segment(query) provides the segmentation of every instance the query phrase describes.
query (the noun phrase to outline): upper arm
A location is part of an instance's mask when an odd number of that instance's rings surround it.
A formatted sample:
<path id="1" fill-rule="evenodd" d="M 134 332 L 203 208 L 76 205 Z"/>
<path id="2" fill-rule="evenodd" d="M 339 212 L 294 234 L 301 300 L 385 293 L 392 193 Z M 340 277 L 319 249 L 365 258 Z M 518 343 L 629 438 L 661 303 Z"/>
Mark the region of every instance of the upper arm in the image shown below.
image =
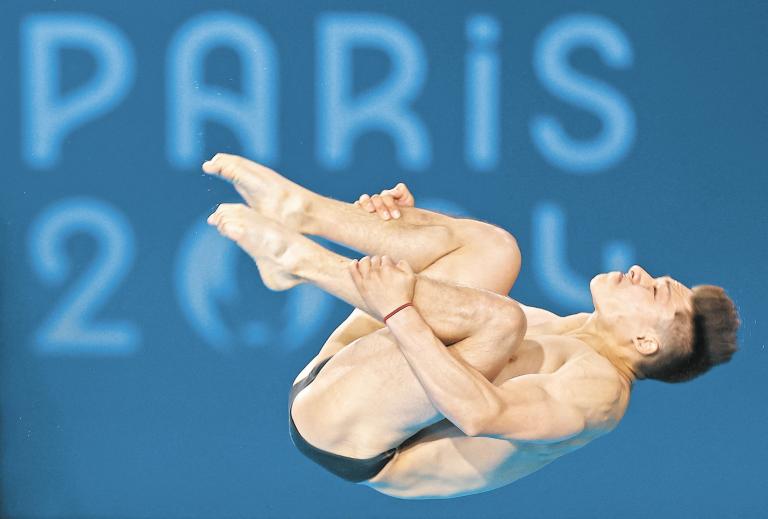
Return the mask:
<path id="1" fill-rule="evenodd" d="M 586 428 L 586 417 L 581 407 L 570 401 L 559 388 L 561 383 L 555 374 L 528 374 L 510 379 L 498 386 L 496 412 L 478 424 L 473 436 L 485 436 L 511 440 L 553 442 L 576 436 Z"/>

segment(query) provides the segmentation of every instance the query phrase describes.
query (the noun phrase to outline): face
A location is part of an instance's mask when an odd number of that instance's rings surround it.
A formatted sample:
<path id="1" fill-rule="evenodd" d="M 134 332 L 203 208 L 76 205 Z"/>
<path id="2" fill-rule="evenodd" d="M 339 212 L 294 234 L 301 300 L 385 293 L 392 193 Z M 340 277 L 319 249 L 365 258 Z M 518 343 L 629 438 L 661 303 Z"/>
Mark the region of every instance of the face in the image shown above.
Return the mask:
<path id="1" fill-rule="evenodd" d="M 634 264 L 627 273 L 611 272 L 597 275 L 589 282 L 596 311 L 602 320 L 629 337 L 645 336 L 664 329 L 674 318 L 676 311 L 691 311 L 690 297 L 692 290 L 668 276 L 653 277 L 640 266 Z"/>

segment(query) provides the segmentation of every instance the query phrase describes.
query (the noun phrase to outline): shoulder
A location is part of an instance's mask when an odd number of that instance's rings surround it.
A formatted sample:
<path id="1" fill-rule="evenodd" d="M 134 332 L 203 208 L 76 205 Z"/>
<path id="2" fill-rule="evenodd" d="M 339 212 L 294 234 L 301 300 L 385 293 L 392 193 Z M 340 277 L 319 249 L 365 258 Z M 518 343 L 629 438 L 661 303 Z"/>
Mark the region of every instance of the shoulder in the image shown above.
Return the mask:
<path id="1" fill-rule="evenodd" d="M 629 389 L 609 361 L 595 352 L 584 352 L 568 360 L 552 377 L 548 390 L 554 397 L 581 410 L 590 429 L 602 429 L 609 430 L 615 427 L 624 415 L 629 401 Z"/>

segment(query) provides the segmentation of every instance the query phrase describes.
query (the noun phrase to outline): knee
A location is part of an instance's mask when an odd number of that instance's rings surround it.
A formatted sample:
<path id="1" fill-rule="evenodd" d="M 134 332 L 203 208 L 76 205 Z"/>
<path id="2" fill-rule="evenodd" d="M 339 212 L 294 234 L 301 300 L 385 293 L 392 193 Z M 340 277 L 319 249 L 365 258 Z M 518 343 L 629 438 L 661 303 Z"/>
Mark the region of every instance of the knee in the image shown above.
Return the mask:
<path id="1" fill-rule="evenodd" d="M 464 243 L 474 243 L 481 242 L 487 246 L 493 245 L 496 248 L 509 254 L 519 254 L 519 249 L 517 245 L 517 241 L 514 235 L 502 227 L 485 221 L 470 219 L 458 219 L 459 225 L 454 227 L 454 229 Z"/>
<path id="2" fill-rule="evenodd" d="M 473 243 L 481 243 L 484 249 L 492 252 L 495 257 L 501 262 L 509 266 L 512 274 L 515 279 L 519 273 L 521 265 L 522 259 L 521 251 L 517 240 L 513 234 L 501 227 L 485 222 L 471 220 L 467 236 L 467 240 Z"/>
<path id="3" fill-rule="evenodd" d="M 519 263 L 521 256 L 519 245 L 514 235 L 502 227 L 490 224 L 484 224 L 486 228 L 484 233 L 487 235 L 486 240 L 494 244 L 494 249 L 498 250 L 498 254 L 511 262 Z"/>

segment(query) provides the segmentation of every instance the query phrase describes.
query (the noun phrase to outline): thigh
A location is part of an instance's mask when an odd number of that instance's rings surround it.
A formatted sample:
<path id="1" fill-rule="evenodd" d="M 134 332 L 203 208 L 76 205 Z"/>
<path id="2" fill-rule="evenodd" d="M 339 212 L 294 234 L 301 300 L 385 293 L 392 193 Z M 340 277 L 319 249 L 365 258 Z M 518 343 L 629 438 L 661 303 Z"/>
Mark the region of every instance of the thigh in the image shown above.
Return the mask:
<path id="1" fill-rule="evenodd" d="M 423 275 L 450 283 L 489 291 L 506 296 L 512 288 L 519 274 L 521 266 L 521 254 L 515 238 L 502 228 L 476 220 L 455 218 L 454 229 L 464 245 L 440 258 L 420 271 Z M 359 309 L 354 309 L 344 322 L 338 327 L 325 342 L 320 351 L 297 376 L 294 383 L 304 378 L 318 363 L 335 354 L 356 339 L 384 327 L 383 323 Z"/>
<path id="2" fill-rule="evenodd" d="M 365 458 L 376 455 L 400 444 L 420 429 L 444 417 L 433 405 L 410 366 L 389 329 L 384 328 L 356 340 L 344 348 L 329 361 L 311 384 L 296 397 L 292 410 L 292 416 L 299 430 L 309 443 L 327 451 L 350 457 Z M 494 378 L 505 365 L 517 342 L 512 339 L 518 334 L 496 320 L 480 334 L 471 336 L 447 348 L 448 352 L 469 369 L 474 369 L 490 380 Z"/>
<path id="3" fill-rule="evenodd" d="M 487 437 L 469 437 L 447 420 L 442 420 L 423 430 L 400 446 L 394 458 L 375 476 L 362 484 L 373 488 L 387 495 L 411 499 L 426 496 L 440 496 L 449 497 L 474 493 L 482 489 L 489 490 L 496 487 L 503 480 L 499 477 L 509 473 L 501 469 L 504 462 L 514 456 L 518 446 L 506 440 Z"/>
<path id="4" fill-rule="evenodd" d="M 359 309 L 355 308 L 350 314 L 332 333 L 325 342 L 319 352 L 305 367 L 295 379 L 294 385 L 308 375 L 311 370 L 320 362 L 337 353 L 343 348 L 355 340 L 368 334 L 384 327 L 386 325 Z"/>
<path id="5" fill-rule="evenodd" d="M 438 259 L 423 270 L 422 274 L 451 283 L 489 291 L 505 296 L 510 292 L 518 277 L 522 262 L 521 252 L 514 236 L 502 228 L 480 221 L 468 219 L 456 219 L 454 231 L 463 244 L 460 248 Z"/>

